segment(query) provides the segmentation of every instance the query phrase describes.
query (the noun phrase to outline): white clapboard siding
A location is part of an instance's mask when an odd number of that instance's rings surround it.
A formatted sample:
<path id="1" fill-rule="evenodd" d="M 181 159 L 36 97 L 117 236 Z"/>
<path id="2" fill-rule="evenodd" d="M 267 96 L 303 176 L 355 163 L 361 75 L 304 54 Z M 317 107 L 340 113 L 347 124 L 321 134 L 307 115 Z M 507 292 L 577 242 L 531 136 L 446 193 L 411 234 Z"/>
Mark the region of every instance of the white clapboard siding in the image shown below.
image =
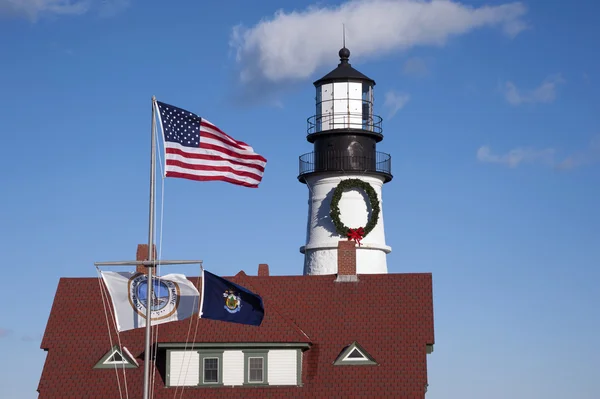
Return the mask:
<path id="1" fill-rule="evenodd" d="M 243 385 L 244 381 L 244 353 L 241 351 L 224 351 L 223 356 L 223 385 L 228 386 Z"/>
<path id="2" fill-rule="evenodd" d="M 297 365 L 297 352 L 294 350 L 270 350 L 268 353 L 268 381 L 269 385 L 297 385 L 297 372 L 299 365 Z"/>
<path id="3" fill-rule="evenodd" d="M 170 366 L 168 386 L 194 386 L 199 384 L 200 369 L 199 364 L 199 355 L 197 351 L 185 351 L 170 351 L 170 358 L 169 360 Z"/>

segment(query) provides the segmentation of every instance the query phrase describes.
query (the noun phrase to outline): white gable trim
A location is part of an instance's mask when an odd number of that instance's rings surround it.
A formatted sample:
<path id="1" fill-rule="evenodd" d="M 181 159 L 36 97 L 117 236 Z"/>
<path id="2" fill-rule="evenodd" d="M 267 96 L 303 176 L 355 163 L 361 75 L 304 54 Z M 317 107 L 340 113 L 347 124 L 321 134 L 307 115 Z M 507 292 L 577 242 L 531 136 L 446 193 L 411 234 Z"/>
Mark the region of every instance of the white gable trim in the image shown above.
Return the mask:
<path id="1" fill-rule="evenodd" d="M 357 348 L 352 349 L 354 350 L 349 351 L 346 355 L 342 360 L 343 361 L 369 361 L 370 359 L 361 351 Z M 360 355 L 360 357 L 358 357 L 354 356 L 354 352 Z"/>

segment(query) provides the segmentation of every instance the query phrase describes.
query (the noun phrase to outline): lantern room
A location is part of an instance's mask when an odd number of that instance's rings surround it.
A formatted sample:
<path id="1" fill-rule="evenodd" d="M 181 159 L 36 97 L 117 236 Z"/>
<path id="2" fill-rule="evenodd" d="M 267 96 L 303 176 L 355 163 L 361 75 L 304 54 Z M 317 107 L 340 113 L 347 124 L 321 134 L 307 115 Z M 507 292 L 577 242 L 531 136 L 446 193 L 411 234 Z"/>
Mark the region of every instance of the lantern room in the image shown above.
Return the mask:
<path id="1" fill-rule="evenodd" d="M 316 111 L 314 116 L 309 119 L 308 135 L 316 134 L 327 131 L 343 129 L 354 129 L 368 131 L 381 135 L 381 118 L 373 115 L 373 90 L 375 82 L 352 67 L 349 61 L 350 51 L 344 47 L 339 51 L 340 61 L 338 67 L 322 78 L 314 82 L 316 90 Z"/>

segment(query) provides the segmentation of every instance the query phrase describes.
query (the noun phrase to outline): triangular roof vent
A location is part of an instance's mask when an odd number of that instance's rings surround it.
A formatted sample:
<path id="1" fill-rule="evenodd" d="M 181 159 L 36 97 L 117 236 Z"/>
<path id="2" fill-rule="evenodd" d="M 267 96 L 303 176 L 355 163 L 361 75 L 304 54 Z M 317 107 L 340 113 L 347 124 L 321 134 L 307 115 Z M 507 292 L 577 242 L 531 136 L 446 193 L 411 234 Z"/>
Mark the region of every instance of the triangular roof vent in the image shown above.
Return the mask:
<path id="1" fill-rule="evenodd" d="M 121 351 L 118 346 L 115 345 L 97 362 L 94 368 L 112 368 L 116 367 L 133 368 L 137 368 L 139 365 L 137 361 L 133 355 L 124 346 Z"/>
<path id="2" fill-rule="evenodd" d="M 349 345 L 342 350 L 333 364 L 336 365 L 377 365 L 377 363 L 371 355 L 369 355 L 356 341 Z"/>

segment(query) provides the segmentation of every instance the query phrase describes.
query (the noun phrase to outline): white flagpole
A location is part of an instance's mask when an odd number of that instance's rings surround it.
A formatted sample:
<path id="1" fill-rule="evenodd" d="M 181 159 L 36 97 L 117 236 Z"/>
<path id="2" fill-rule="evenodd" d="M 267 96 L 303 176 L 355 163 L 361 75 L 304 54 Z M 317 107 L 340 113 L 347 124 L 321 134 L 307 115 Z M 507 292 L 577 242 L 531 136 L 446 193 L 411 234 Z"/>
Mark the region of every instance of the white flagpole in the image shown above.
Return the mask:
<path id="1" fill-rule="evenodd" d="M 156 99 L 153 95 L 152 100 L 151 142 L 151 157 L 150 188 L 149 211 L 148 253 L 148 259 L 151 263 L 147 267 L 147 273 L 148 277 L 147 282 L 146 317 L 144 364 L 144 386 L 143 399 L 149 399 L 150 386 L 150 370 L 151 358 L 150 354 L 151 342 L 151 325 L 152 303 L 153 290 L 154 252 L 154 223 L 155 201 L 155 194 L 156 148 L 155 130 L 156 128 L 155 115 Z"/>

